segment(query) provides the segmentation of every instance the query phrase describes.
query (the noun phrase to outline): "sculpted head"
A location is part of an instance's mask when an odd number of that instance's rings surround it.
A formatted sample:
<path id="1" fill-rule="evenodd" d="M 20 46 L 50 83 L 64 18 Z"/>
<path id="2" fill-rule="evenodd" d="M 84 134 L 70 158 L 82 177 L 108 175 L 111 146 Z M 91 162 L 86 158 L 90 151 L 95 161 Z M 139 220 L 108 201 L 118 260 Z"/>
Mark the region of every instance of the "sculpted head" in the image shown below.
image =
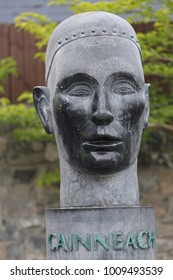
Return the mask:
<path id="1" fill-rule="evenodd" d="M 37 110 L 46 131 L 54 134 L 58 145 L 60 160 L 70 165 L 75 169 L 90 174 L 112 174 L 124 170 L 137 160 L 141 139 L 143 129 L 147 126 L 149 109 L 148 86 L 144 80 L 141 57 L 141 51 L 134 31 L 130 24 L 121 18 L 112 14 L 104 12 L 92 12 L 82 14 L 68 18 L 57 27 L 52 34 L 49 42 L 46 54 L 46 75 L 47 87 L 38 87 L 34 88 L 34 99 Z"/>

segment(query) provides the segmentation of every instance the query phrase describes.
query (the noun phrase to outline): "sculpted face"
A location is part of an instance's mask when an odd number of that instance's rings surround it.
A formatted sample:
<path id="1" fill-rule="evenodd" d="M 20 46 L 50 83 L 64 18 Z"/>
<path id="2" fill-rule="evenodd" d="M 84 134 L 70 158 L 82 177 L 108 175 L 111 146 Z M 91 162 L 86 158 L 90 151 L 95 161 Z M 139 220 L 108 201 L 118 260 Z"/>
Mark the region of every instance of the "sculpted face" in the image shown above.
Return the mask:
<path id="1" fill-rule="evenodd" d="M 148 85 L 144 84 L 144 80 L 140 52 L 140 48 L 133 28 L 125 21 L 121 18 L 109 13 L 99 12 L 86 13 L 69 18 L 57 27 L 53 33 L 49 42 L 46 57 L 46 73 L 48 84 L 48 88 L 44 87 L 35 87 L 34 92 L 35 104 L 43 125 L 48 133 L 54 133 L 58 146 L 60 157 L 61 166 L 66 163 L 76 170 L 91 174 L 113 174 L 127 168 L 137 160 L 142 132 L 147 124 L 149 107 L 148 94 Z"/>
<path id="2" fill-rule="evenodd" d="M 136 160 L 138 155 L 142 131 L 147 123 L 148 98 L 146 94 L 147 87 L 144 83 L 140 54 L 135 44 L 129 40 L 122 38 L 115 38 L 93 37 L 74 41 L 62 47 L 55 56 L 50 75 L 51 90 L 52 90 L 50 103 L 53 122 L 53 130 L 58 143 L 60 152 L 65 161 L 69 162 L 73 167 L 86 173 L 107 174 L 118 172 L 126 168 Z"/>

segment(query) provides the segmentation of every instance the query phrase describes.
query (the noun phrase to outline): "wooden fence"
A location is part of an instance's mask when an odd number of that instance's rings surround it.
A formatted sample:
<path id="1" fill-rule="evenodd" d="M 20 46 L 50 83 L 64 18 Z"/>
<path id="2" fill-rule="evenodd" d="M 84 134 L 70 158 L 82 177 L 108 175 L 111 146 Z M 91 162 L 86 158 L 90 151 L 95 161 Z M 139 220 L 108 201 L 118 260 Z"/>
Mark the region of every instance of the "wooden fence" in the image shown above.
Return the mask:
<path id="1" fill-rule="evenodd" d="M 5 24 L 0 24 L 0 59 L 11 56 L 15 59 L 17 63 L 18 73 L 18 77 L 14 77 L 10 75 L 7 79 L 5 83 L 5 96 L 8 97 L 14 104 L 16 101 L 18 96 L 25 90 L 32 91 L 32 88 L 37 85 L 45 85 L 45 77 L 44 79 L 45 72 L 44 63 L 38 59 L 34 57 L 37 51 L 35 44 L 35 40 L 32 35 L 25 31 L 17 28 L 16 29 L 12 23 L 11 25 Z M 135 30 L 138 31 L 145 32 L 152 28 L 152 24 L 141 24 L 139 25 L 135 25 Z"/>
<path id="2" fill-rule="evenodd" d="M 14 77 L 10 75 L 5 82 L 5 96 L 9 98 L 12 102 L 16 102 L 17 97 L 25 90 L 32 91 L 32 88 L 37 85 L 44 85 L 45 81 L 44 76 L 44 63 L 38 59 L 34 57 L 36 52 L 35 41 L 32 35 L 25 31 L 20 29 L 15 28 L 13 24 L 9 25 L 3 23 L 0 27 L 0 59 L 11 56 L 15 59 L 17 63 L 18 77 Z"/>

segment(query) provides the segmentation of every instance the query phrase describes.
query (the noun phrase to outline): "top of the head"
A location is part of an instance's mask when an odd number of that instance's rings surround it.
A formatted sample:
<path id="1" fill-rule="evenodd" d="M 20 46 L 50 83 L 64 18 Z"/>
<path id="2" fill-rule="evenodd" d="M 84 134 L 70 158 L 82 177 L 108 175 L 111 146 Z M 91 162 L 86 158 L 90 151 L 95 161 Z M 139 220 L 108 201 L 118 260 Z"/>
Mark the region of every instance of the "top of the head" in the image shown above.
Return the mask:
<path id="1" fill-rule="evenodd" d="M 65 20 L 56 27 L 51 36 L 49 41 L 46 53 L 46 80 L 48 80 L 49 75 L 51 68 L 55 55 L 60 48 L 72 41 L 77 40 L 88 37 L 99 36 L 106 36 L 123 37 L 128 39 L 134 42 L 138 48 L 140 53 L 141 53 L 140 47 L 138 41 L 136 34 L 133 28 L 127 21 L 120 17 L 111 13 L 99 11 L 91 12 L 83 13 L 76 15 L 70 17 Z"/>

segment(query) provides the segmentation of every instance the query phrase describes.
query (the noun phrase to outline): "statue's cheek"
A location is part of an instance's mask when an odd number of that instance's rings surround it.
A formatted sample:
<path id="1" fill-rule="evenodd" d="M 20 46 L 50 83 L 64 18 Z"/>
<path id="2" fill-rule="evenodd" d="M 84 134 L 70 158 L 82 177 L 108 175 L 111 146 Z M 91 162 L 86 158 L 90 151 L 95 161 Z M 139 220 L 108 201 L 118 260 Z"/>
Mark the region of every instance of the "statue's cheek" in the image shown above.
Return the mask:
<path id="1" fill-rule="evenodd" d="M 132 99 L 127 101 L 129 102 L 123 102 L 123 106 L 121 108 L 121 113 L 119 116 L 120 121 L 127 124 L 128 125 L 133 126 L 137 124 L 140 125 L 140 120 L 144 110 L 145 104 L 143 99 L 141 98 L 130 98 Z M 142 128 L 142 123 L 141 126 Z"/>
<path id="2" fill-rule="evenodd" d="M 70 101 L 67 96 L 61 94 L 57 94 L 54 99 L 53 102 L 53 111 L 55 119 L 57 125 L 63 126 L 61 125 L 66 122 L 67 121 L 65 120 L 70 118 L 73 105 Z"/>
<path id="3" fill-rule="evenodd" d="M 73 133 L 80 134 L 81 128 L 83 128 L 88 124 L 90 117 L 91 109 L 90 111 L 91 106 L 90 102 L 86 99 L 85 102 L 79 102 L 78 98 L 67 98 L 69 97 L 61 94 L 54 99 L 53 105 L 55 120 L 57 124 L 58 127 L 63 130 L 67 130 L 67 133 L 70 133 L 70 131 L 73 131 Z"/>

